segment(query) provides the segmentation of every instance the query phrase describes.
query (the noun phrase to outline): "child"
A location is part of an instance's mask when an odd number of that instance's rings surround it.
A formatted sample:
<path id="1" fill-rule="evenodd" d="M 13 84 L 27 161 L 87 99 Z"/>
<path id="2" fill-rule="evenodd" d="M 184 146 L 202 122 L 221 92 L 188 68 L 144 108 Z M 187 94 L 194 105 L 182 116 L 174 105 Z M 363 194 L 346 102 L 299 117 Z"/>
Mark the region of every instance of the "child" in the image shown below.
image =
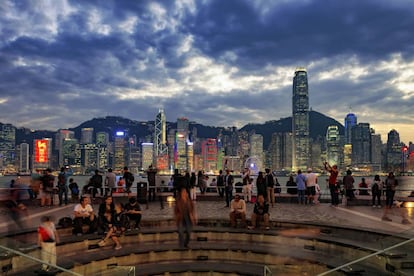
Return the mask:
<path id="1" fill-rule="evenodd" d="M 69 188 L 71 192 L 71 198 L 74 203 L 79 201 L 79 189 L 78 184 L 73 180 L 75 179 L 71 178 L 69 180 Z"/>

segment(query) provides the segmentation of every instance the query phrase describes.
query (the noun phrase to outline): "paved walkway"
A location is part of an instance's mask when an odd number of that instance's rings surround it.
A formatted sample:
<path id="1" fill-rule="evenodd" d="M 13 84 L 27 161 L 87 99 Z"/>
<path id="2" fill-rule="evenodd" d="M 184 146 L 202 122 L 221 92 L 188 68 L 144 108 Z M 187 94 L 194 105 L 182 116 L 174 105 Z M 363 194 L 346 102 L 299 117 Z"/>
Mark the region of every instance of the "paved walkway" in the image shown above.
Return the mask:
<path id="1" fill-rule="evenodd" d="M 400 209 L 392 209 L 390 216 L 393 222 L 386 222 L 381 220 L 383 209 L 374 208 L 366 206 L 347 206 L 332 207 L 328 204 L 324 203 L 317 205 L 300 205 L 292 203 L 278 203 L 270 211 L 272 221 L 294 222 L 338 226 L 350 228 L 359 228 L 376 231 L 380 231 L 394 233 L 414 234 L 414 224 L 405 225 L 401 223 Z M 41 217 L 45 215 L 51 215 L 57 224 L 58 219 L 65 216 L 69 216 L 73 213 L 74 203 L 60 207 L 59 206 L 49 207 L 28 206 L 28 216 L 24 221 L 25 228 L 35 228 L 39 225 Z M 225 205 L 224 201 L 195 201 L 197 212 L 199 218 L 208 219 L 229 219 L 229 208 L 224 207 Z M 150 202 L 147 210 L 145 205 L 141 205 L 143 212 L 143 221 L 164 220 L 173 218 L 173 204 L 165 203 L 163 209 L 160 208 L 159 202 Z M 8 210 L 1 206 L 0 211 L 0 234 L 13 233 L 19 229 L 14 221 L 9 217 Z M 402 210 L 407 213 L 408 219 L 414 223 L 414 208 L 403 208 Z M 253 204 L 247 204 L 248 219 L 253 210 Z M 115 198 L 115 201 L 119 200 L 125 202 L 127 198 Z M 94 204 L 96 212 L 99 206 Z"/>

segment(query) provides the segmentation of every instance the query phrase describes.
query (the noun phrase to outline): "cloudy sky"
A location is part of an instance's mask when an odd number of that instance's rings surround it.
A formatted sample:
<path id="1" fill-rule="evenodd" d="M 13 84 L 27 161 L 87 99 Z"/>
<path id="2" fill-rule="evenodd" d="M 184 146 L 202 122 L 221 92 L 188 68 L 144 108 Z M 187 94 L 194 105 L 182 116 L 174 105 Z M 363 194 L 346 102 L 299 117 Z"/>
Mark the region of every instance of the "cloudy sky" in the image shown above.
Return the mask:
<path id="1" fill-rule="evenodd" d="M 73 127 L 94 117 L 117 115 L 135 120 L 154 120 L 159 108 L 164 108 L 168 122 L 183 116 L 205 125 L 241 127 L 248 123 L 259 123 L 291 116 L 292 78 L 297 67 L 305 67 L 308 72 L 310 103 L 312 109 L 334 118 L 342 123 L 347 113 L 351 111 L 357 115 L 359 122 L 369 123 L 385 139 L 390 129 L 396 129 L 404 142 L 414 141 L 414 8 L 412 0 L 274 0 L 217 0 L 137 1 L 131 0 L 79 1 L 50 0 L 4 1 L 0 7 L 0 122 L 13 124 L 19 127 L 54 130 Z"/>

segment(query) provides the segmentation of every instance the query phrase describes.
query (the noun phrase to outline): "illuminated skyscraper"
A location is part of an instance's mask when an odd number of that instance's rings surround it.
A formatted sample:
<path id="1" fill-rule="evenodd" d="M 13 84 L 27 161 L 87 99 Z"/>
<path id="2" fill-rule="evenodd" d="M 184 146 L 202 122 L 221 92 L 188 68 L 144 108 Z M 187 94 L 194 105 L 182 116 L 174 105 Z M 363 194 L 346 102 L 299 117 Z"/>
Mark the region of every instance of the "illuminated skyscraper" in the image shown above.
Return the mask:
<path id="1" fill-rule="evenodd" d="M 96 135 L 96 144 L 99 146 L 103 145 L 107 146 L 109 143 L 109 133 L 105 132 L 98 132 Z"/>
<path id="2" fill-rule="evenodd" d="M 400 167 L 402 160 L 402 143 L 401 143 L 399 134 L 396 130 L 392 129 L 388 134 L 386 149 L 386 166 L 389 171 L 396 171 L 400 169 Z"/>
<path id="3" fill-rule="evenodd" d="M 203 167 L 205 171 L 210 171 L 215 172 L 217 169 L 217 140 L 212 138 L 208 138 L 202 142 L 202 149 Z"/>
<path id="4" fill-rule="evenodd" d="M 375 172 L 380 172 L 382 169 L 382 152 L 381 154 L 382 144 L 381 136 L 380 134 L 376 134 L 374 133 L 376 132 L 372 131 L 371 136 L 371 156 L 372 170 Z"/>
<path id="5" fill-rule="evenodd" d="M 309 164 L 310 154 L 309 129 L 309 102 L 308 87 L 307 72 L 305 68 L 297 68 L 293 80 L 293 86 L 292 109 L 293 113 L 292 120 L 293 144 L 292 166 L 293 170 L 302 169 L 302 170 L 306 169 Z"/>
<path id="6" fill-rule="evenodd" d="M 339 130 L 338 126 L 334 125 L 330 125 L 332 126 L 328 126 L 326 134 L 327 154 L 327 159 L 326 161 L 330 164 L 334 165 L 335 164 L 339 166 L 340 166 L 341 160 L 342 150 L 340 146 L 340 139 Z"/>
<path id="7" fill-rule="evenodd" d="M 188 153 L 189 133 L 189 122 L 187 118 L 177 118 L 177 129 L 175 134 L 174 155 L 174 168 L 179 170 L 184 171 L 188 170 Z"/>
<path id="8" fill-rule="evenodd" d="M 256 167 L 258 170 L 262 170 L 266 169 L 263 166 L 264 162 L 263 143 L 263 136 L 260 134 L 253 134 L 249 136 L 250 152 L 249 156 L 257 158 L 258 162 L 256 162 Z"/>
<path id="9" fill-rule="evenodd" d="M 153 143 L 143 143 L 141 144 L 142 150 L 142 168 L 145 170 L 152 164 L 153 160 Z"/>
<path id="10" fill-rule="evenodd" d="M 284 170 L 289 171 L 292 169 L 292 133 L 273 133 L 269 147 L 269 158 L 270 166 L 272 170 L 280 171 Z"/>
<path id="11" fill-rule="evenodd" d="M 154 160 L 153 165 L 159 169 L 163 170 L 168 168 L 168 149 L 166 137 L 167 137 L 166 126 L 166 117 L 163 109 L 160 109 L 157 115 L 155 120 L 154 141 L 153 146 L 154 144 Z"/>
<path id="12" fill-rule="evenodd" d="M 73 139 L 75 138 L 75 134 L 74 131 L 71 131 L 67 129 L 59 129 L 55 136 L 55 148 L 58 152 L 58 163 L 59 167 L 63 167 L 61 166 L 66 165 L 68 164 L 64 162 L 63 157 L 63 152 L 62 144 L 64 139 Z"/>
<path id="13" fill-rule="evenodd" d="M 122 131 L 117 131 L 115 136 L 114 147 L 114 161 L 113 163 L 115 172 L 119 173 L 123 171 L 123 167 L 126 165 L 125 150 L 126 143 L 125 138 L 125 133 Z"/>
<path id="14" fill-rule="evenodd" d="M 81 167 L 81 149 L 77 139 L 65 138 L 67 139 L 63 139 L 62 143 L 62 160 L 63 164 L 68 165 L 70 165 L 73 171 L 76 172 L 82 172 Z"/>
<path id="15" fill-rule="evenodd" d="M 366 165 L 371 164 L 371 131 L 369 123 L 360 123 L 353 127 L 352 128 L 352 140 L 351 138 L 352 146 L 352 164 L 355 166 L 362 166 Z"/>
<path id="16" fill-rule="evenodd" d="M 30 172 L 30 168 L 29 166 L 30 162 L 29 149 L 29 144 L 27 143 L 22 143 L 21 145 L 20 143 L 20 147 L 19 166 L 19 172 L 23 173 L 27 173 Z"/>
<path id="17" fill-rule="evenodd" d="M 81 136 L 80 143 L 83 144 L 92 144 L 93 142 L 93 137 L 94 129 L 92 128 L 82 128 L 81 131 Z"/>
<path id="18" fill-rule="evenodd" d="M 14 167 L 15 159 L 16 134 L 16 130 L 14 126 L 10 124 L 3 124 L 0 129 L 0 166 L 3 165 L 4 167 L 9 166 Z"/>
<path id="19" fill-rule="evenodd" d="M 353 128 L 356 124 L 357 126 L 357 118 L 355 114 L 351 113 L 347 114 L 344 121 L 345 137 L 345 144 L 351 144 L 352 130 L 352 126 Z"/>

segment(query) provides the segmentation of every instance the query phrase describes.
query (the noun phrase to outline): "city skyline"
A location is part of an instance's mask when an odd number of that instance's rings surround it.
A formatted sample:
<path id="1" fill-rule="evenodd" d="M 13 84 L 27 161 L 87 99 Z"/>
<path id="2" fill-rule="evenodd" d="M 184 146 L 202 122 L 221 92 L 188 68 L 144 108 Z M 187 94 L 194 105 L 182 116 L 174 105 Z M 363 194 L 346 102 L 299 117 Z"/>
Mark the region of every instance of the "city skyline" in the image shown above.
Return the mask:
<path id="1" fill-rule="evenodd" d="M 291 115 L 292 81 L 296 67 L 305 67 L 308 73 L 309 91 L 309 107 L 344 124 L 345 116 L 350 112 L 355 113 L 360 123 L 368 123 L 386 141 L 387 134 L 393 129 L 397 130 L 404 144 L 414 140 L 414 83 L 414 39 L 411 34 L 414 23 L 414 9 L 406 0 L 388 1 L 300 1 L 230 1 L 219 1 L 108 1 L 103 5 L 88 2 L 66 1 L 5 1 L 0 13 L 1 31 L 0 55 L 2 62 L 0 78 L 0 121 L 19 127 L 54 130 L 73 127 L 93 117 L 118 116 L 141 121 L 153 120 L 159 108 L 164 108 L 169 122 L 184 116 L 205 125 L 241 127 L 249 123 L 262 123 Z"/>

